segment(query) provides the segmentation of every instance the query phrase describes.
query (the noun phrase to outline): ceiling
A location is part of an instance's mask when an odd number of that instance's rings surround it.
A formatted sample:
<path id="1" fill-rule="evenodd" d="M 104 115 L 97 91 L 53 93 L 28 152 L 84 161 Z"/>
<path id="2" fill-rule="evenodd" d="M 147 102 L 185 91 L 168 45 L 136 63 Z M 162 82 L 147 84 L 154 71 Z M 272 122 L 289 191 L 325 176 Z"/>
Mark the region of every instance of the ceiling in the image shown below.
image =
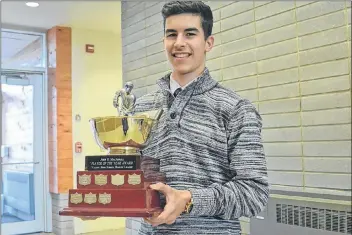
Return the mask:
<path id="1" fill-rule="evenodd" d="M 38 1 L 40 7 L 34 8 L 26 6 L 24 1 L 1 1 L 1 21 L 3 25 L 2 28 L 9 27 L 16 29 L 35 29 L 43 32 L 57 25 L 74 27 L 84 29 L 108 31 L 116 33 L 120 33 L 121 18 L 120 1 L 42 1 Z"/>

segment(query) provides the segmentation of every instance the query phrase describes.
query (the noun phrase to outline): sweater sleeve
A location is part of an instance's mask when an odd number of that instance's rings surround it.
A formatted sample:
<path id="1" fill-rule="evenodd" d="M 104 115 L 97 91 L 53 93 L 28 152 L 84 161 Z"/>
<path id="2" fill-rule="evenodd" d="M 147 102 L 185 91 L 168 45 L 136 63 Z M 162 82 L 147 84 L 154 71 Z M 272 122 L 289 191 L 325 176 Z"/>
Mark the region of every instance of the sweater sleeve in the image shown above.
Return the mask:
<path id="1" fill-rule="evenodd" d="M 263 210 L 267 203 L 269 194 L 269 187 L 264 149 L 261 140 L 261 136 L 262 120 L 255 108 L 248 100 L 242 100 L 236 106 L 234 115 L 230 119 L 227 130 L 228 151 L 228 155 L 230 167 L 233 176 L 230 181 L 223 184 L 215 183 L 206 188 L 189 189 L 192 195 L 194 205 L 190 215 L 196 216 L 216 216 L 225 219 L 233 219 L 241 217 L 251 217 L 255 216 Z"/>

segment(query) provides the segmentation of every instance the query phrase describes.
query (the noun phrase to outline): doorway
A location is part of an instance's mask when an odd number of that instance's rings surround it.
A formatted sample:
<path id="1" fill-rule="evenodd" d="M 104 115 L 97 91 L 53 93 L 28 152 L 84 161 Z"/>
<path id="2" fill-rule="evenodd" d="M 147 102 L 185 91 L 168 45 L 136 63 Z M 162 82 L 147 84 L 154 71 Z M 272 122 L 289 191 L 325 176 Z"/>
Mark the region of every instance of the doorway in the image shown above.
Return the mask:
<path id="1" fill-rule="evenodd" d="M 44 177 L 45 159 L 45 155 L 43 146 L 44 140 L 43 95 L 43 83 L 44 73 L 1 72 L 1 89 L 2 105 L 1 120 L 2 124 L 1 133 L 2 137 L 1 146 L 1 211 L 1 234 L 6 235 L 30 233 L 44 231 L 45 203 L 45 181 Z"/>

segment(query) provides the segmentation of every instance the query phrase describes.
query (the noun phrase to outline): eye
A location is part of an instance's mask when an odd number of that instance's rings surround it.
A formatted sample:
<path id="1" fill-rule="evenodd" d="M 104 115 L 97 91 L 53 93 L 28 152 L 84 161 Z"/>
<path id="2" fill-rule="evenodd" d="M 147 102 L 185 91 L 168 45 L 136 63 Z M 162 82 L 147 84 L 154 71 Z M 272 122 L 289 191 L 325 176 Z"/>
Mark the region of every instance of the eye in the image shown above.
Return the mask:
<path id="1" fill-rule="evenodd" d="M 197 35 L 194 33 L 187 33 L 186 36 L 188 37 Z"/>
<path id="2" fill-rule="evenodd" d="M 174 33 L 170 34 L 168 34 L 167 37 L 175 37 L 177 35 Z"/>

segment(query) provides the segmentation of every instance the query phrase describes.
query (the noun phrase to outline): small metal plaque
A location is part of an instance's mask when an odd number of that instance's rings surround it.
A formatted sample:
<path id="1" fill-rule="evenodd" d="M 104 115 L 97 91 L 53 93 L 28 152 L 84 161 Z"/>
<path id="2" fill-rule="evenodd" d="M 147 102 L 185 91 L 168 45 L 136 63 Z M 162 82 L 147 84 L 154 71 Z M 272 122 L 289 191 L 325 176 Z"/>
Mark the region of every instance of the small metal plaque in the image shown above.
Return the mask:
<path id="1" fill-rule="evenodd" d="M 132 185 L 139 185 L 141 182 L 141 175 L 133 174 L 131 175 L 130 173 L 128 176 L 128 183 Z"/>
<path id="2" fill-rule="evenodd" d="M 100 174 L 98 175 L 94 175 L 95 179 L 95 184 L 101 186 L 106 185 L 108 181 L 107 180 L 108 175 Z"/>
<path id="3" fill-rule="evenodd" d="M 70 202 L 74 204 L 79 204 L 83 202 L 83 198 L 82 194 L 76 192 L 75 194 L 71 194 L 70 197 Z"/>
<path id="4" fill-rule="evenodd" d="M 118 174 L 114 175 L 111 175 L 111 184 L 117 186 L 123 185 L 125 182 L 125 176 L 123 175 Z"/>
<path id="5" fill-rule="evenodd" d="M 104 192 L 103 194 L 99 194 L 99 200 L 98 198 L 99 203 L 106 205 L 107 204 L 111 203 L 111 194 L 108 194 Z"/>
<path id="6" fill-rule="evenodd" d="M 135 155 L 128 156 L 110 155 L 104 155 L 100 156 L 86 156 L 85 161 L 85 169 L 89 171 L 94 171 L 94 170 L 98 171 L 103 170 L 136 170 L 138 166 L 138 161 L 139 156 Z"/>
<path id="7" fill-rule="evenodd" d="M 86 186 L 91 184 L 91 175 L 88 175 L 84 174 L 82 175 L 78 175 L 78 181 L 79 185 Z"/>
<path id="8" fill-rule="evenodd" d="M 85 194 L 84 198 L 84 202 L 88 204 L 92 204 L 97 202 L 97 195 L 92 193 L 88 193 L 90 194 Z"/>

